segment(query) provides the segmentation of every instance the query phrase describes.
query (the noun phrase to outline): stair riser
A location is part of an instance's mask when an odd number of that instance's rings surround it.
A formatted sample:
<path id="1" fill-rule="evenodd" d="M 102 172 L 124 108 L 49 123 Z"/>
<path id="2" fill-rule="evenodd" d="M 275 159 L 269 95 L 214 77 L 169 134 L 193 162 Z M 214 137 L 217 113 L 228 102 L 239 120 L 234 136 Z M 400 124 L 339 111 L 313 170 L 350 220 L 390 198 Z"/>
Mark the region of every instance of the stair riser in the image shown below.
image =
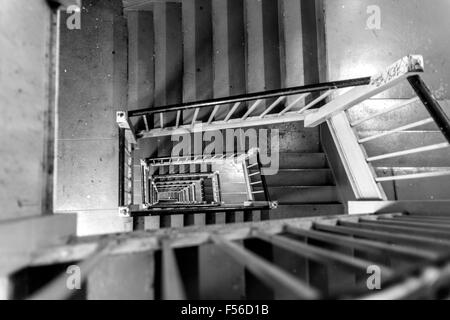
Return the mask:
<path id="1" fill-rule="evenodd" d="M 297 171 L 279 171 L 277 175 L 266 176 L 266 180 L 269 187 L 278 186 L 328 186 L 334 184 L 334 180 L 332 174 L 330 170 L 301 170 Z"/>
<path id="2" fill-rule="evenodd" d="M 328 165 L 325 154 L 321 153 L 306 153 L 302 154 L 298 153 L 281 153 L 279 156 L 279 169 L 308 169 L 323 168 L 327 168 Z"/>
<path id="3" fill-rule="evenodd" d="M 278 208 L 270 210 L 263 215 L 263 219 L 265 220 L 286 219 L 303 217 L 320 216 L 327 216 L 340 215 L 345 214 L 345 209 L 343 205 L 339 204 L 321 204 L 317 205 L 280 205 Z"/>
<path id="4" fill-rule="evenodd" d="M 339 202 L 339 199 L 336 187 L 331 186 L 329 187 L 313 187 L 309 188 L 307 187 L 303 188 L 287 187 L 274 187 L 269 189 L 271 200 L 277 201 L 281 204 L 289 204 L 312 203 L 332 203 Z"/>

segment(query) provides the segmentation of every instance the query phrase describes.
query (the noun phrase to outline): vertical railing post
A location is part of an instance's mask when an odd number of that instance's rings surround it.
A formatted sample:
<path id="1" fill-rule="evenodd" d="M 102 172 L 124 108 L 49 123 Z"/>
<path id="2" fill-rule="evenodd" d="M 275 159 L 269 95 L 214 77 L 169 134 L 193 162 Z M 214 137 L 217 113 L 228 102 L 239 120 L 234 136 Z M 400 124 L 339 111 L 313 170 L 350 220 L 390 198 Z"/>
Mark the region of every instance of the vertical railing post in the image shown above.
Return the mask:
<path id="1" fill-rule="evenodd" d="M 123 128 L 119 128 L 119 133 L 118 137 L 119 141 L 119 149 L 118 162 L 119 160 L 118 169 L 118 206 L 120 207 L 124 207 L 125 205 L 125 146 L 126 148 L 125 129 Z"/>
<path id="2" fill-rule="evenodd" d="M 262 185 L 264 190 L 265 198 L 265 199 L 267 202 L 271 202 L 270 197 L 270 196 L 264 173 L 263 172 L 262 165 L 260 159 L 259 151 L 257 151 L 256 154 L 256 160 L 257 162 L 261 172 L 261 177 L 260 175 Z"/>

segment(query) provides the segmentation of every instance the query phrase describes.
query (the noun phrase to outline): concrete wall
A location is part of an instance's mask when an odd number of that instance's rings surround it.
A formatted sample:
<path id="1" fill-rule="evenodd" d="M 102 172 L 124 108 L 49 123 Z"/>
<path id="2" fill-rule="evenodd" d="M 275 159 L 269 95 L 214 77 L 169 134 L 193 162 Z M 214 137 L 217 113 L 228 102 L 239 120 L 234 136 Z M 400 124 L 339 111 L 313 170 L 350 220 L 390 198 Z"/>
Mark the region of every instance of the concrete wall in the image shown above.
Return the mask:
<path id="1" fill-rule="evenodd" d="M 48 182 L 45 170 L 47 166 L 47 149 L 51 141 L 47 140 L 50 128 L 48 121 L 52 115 L 49 111 L 54 107 L 51 100 L 51 67 L 50 63 L 51 55 L 51 11 L 46 1 L 42 0 L 31 1 L 25 0 L 12 1 L 0 0 L 0 108 L 1 112 L 0 123 L 0 201 L 2 208 L 0 215 L 0 220 L 4 220 L 34 216 L 50 212 L 44 212 L 44 198 Z"/>
<path id="2" fill-rule="evenodd" d="M 114 113 L 127 107 L 127 34 L 126 21 L 123 15 L 121 1 L 93 0 L 84 0 L 81 16 L 81 30 L 70 30 L 65 27 L 66 14 L 62 14 L 60 77 L 60 95 L 58 119 L 58 131 L 57 192 L 55 208 L 58 212 L 79 212 L 78 227 L 79 234 L 125 231 L 129 225 L 117 215 L 118 148 L 117 129 Z"/>
<path id="3" fill-rule="evenodd" d="M 447 16 L 450 11 L 450 3 L 445 0 L 436 0 L 431 4 L 418 0 L 324 0 L 326 28 L 327 70 L 330 81 L 371 75 L 386 67 L 407 54 L 422 54 L 425 59 L 425 70 L 424 79 L 450 115 L 450 38 L 448 34 L 450 23 Z M 396 134 L 365 145 L 368 154 L 372 156 L 445 141 L 435 126 L 418 127 L 411 131 Z M 442 150 L 375 163 L 380 175 L 403 174 L 421 172 L 425 170 L 440 170 L 444 167 L 450 167 L 450 150 Z M 391 198 L 408 199 L 435 199 L 450 198 L 450 181 L 448 177 L 385 184 L 386 191 Z M 358 135 L 367 136 L 429 117 L 420 103 L 415 104 L 366 123 L 358 128 Z M 350 117 L 358 119 L 392 106 L 400 99 L 413 97 L 413 93 L 408 85 L 402 85 L 351 110 Z M 370 25 L 376 25 L 376 9 L 379 7 L 380 29 L 370 29 Z"/>
<path id="4" fill-rule="evenodd" d="M 447 32 L 450 27 L 450 22 L 447 16 L 450 11 L 450 3 L 445 0 L 435 0 L 432 5 L 420 0 L 325 0 L 328 70 L 330 79 L 342 79 L 369 75 L 387 66 L 407 54 L 416 53 L 424 55 L 427 74 L 424 78 L 437 93 L 439 98 L 448 98 L 450 93 L 449 89 L 450 81 L 449 63 L 450 55 L 450 39 Z M 375 5 L 380 7 L 381 29 L 370 30 L 366 24 L 372 15 L 367 13 L 368 7 Z M 398 92 L 394 92 L 396 98 L 402 96 Z M 403 92 L 404 97 L 408 92 Z"/>

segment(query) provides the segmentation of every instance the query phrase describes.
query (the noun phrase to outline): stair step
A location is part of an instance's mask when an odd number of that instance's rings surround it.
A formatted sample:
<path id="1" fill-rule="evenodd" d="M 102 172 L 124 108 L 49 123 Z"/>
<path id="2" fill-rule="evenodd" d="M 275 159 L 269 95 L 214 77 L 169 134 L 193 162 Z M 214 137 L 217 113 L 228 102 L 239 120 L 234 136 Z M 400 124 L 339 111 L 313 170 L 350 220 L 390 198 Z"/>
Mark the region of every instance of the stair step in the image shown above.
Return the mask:
<path id="1" fill-rule="evenodd" d="M 345 209 L 344 205 L 337 203 L 332 203 L 330 204 L 308 204 L 286 205 L 280 205 L 275 209 L 269 210 L 263 215 L 263 219 L 266 220 L 287 219 L 303 217 L 324 216 L 342 215 L 345 214 Z"/>
<path id="2" fill-rule="evenodd" d="M 294 187 L 284 186 L 282 187 L 270 187 L 269 190 L 270 196 L 272 201 L 277 201 L 281 204 L 285 204 L 318 203 L 335 203 L 340 202 L 336 186 L 314 186 Z"/>
<path id="3" fill-rule="evenodd" d="M 245 183 L 243 182 L 224 182 L 220 184 L 220 191 L 224 193 L 237 192 L 241 192 L 245 193 L 247 192 L 247 188 Z"/>
<path id="4" fill-rule="evenodd" d="M 324 153 L 279 153 L 279 169 L 304 169 L 323 168 L 327 168 L 328 166 L 326 157 Z"/>
<path id="5" fill-rule="evenodd" d="M 261 128 L 266 128 L 271 130 L 275 129 L 279 130 L 279 148 L 280 152 L 295 153 L 317 153 L 321 151 L 320 144 L 320 139 L 318 127 L 312 128 L 304 128 L 304 121 L 295 122 L 276 124 L 261 126 Z"/>
<path id="6" fill-rule="evenodd" d="M 266 180 L 269 187 L 276 186 L 328 186 L 334 184 L 334 179 L 330 169 L 281 169 L 276 175 L 266 176 Z"/>

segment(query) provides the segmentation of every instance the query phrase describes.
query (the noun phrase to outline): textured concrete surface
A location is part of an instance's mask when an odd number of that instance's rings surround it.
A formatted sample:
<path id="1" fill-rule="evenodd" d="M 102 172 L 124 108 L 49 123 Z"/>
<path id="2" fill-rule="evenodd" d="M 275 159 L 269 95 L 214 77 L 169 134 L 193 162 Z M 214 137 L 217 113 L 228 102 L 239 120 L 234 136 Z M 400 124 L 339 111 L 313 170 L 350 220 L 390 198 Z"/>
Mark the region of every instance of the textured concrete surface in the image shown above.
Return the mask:
<path id="1" fill-rule="evenodd" d="M 70 30 L 64 27 L 66 15 L 62 13 L 60 77 L 60 95 L 58 119 L 59 123 L 58 130 L 57 192 L 55 209 L 64 212 L 80 212 L 79 234 L 100 232 L 107 230 L 112 231 L 123 231 L 126 227 L 122 220 L 115 214 L 98 215 L 98 210 L 109 209 L 111 213 L 117 206 L 117 166 L 118 160 L 117 143 L 117 127 L 115 121 L 115 111 L 126 108 L 127 102 L 127 36 L 126 21 L 122 13 L 121 2 L 101 0 L 97 1 L 87 0 L 83 2 L 80 30 Z M 116 228 L 104 227 L 113 224 Z M 87 222 L 89 218 L 93 218 L 92 223 Z"/>
<path id="2" fill-rule="evenodd" d="M 246 40 L 247 46 L 247 92 L 254 92 L 281 88 L 280 61 L 280 56 L 278 26 L 278 10 L 276 1 L 266 0 L 245 0 L 245 9 L 247 29 L 247 36 Z M 255 109 L 255 114 L 263 113 L 265 102 Z"/>
<path id="3" fill-rule="evenodd" d="M 223 97 L 246 93 L 245 56 L 245 36 L 243 0 L 212 0 L 213 50 L 213 64 L 214 72 L 213 89 L 214 97 Z M 230 108 L 221 108 L 216 115 L 216 119 L 224 119 Z"/>
<path id="4" fill-rule="evenodd" d="M 448 33 L 450 22 L 447 16 L 450 9 L 450 3 L 445 0 L 435 0 L 432 5 L 420 0 L 340 0 L 336 1 L 325 1 L 326 24 L 329 78 L 333 80 L 369 75 L 384 68 L 407 54 L 424 54 L 426 74 L 424 78 L 434 90 L 438 98 L 448 98 L 450 82 L 449 64 L 450 48 L 450 40 Z M 367 22 L 371 16 L 367 11 L 368 6 L 375 5 L 380 8 L 381 28 L 372 30 L 368 28 Z M 392 92 L 392 98 L 407 97 L 411 93 L 400 87 Z"/>
<path id="5" fill-rule="evenodd" d="M 0 106 L 2 113 L 0 120 L 0 158 L 2 163 L 0 167 L 0 201 L 2 208 L 0 215 L 0 220 L 38 215 L 42 213 L 42 199 L 45 188 L 45 181 L 43 169 L 46 146 L 46 129 L 47 113 L 49 109 L 49 72 L 50 10 L 45 0 L 32 1 L 20 0 L 18 1 L 2 1 L 0 12 L 0 82 L 1 86 L 0 95 Z"/>
<path id="6" fill-rule="evenodd" d="M 213 56 L 212 51 L 213 42 L 212 37 L 212 25 L 211 0 L 186 0 L 182 2 L 183 53 L 183 102 L 196 101 L 212 98 L 213 94 L 213 69 L 212 60 Z M 185 124 L 191 123 L 194 115 L 194 110 L 187 110 L 183 112 L 183 120 Z M 198 114 L 198 120 L 205 119 L 209 114 L 208 110 L 202 109 Z"/>
<path id="7" fill-rule="evenodd" d="M 153 12 L 149 11 L 139 12 L 141 11 L 132 11 L 127 13 L 128 33 L 128 108 L 133 109 L 144 108 L 153 106 L 154 102 L 155 79 L 154 74 L 154 29 Z"/>

